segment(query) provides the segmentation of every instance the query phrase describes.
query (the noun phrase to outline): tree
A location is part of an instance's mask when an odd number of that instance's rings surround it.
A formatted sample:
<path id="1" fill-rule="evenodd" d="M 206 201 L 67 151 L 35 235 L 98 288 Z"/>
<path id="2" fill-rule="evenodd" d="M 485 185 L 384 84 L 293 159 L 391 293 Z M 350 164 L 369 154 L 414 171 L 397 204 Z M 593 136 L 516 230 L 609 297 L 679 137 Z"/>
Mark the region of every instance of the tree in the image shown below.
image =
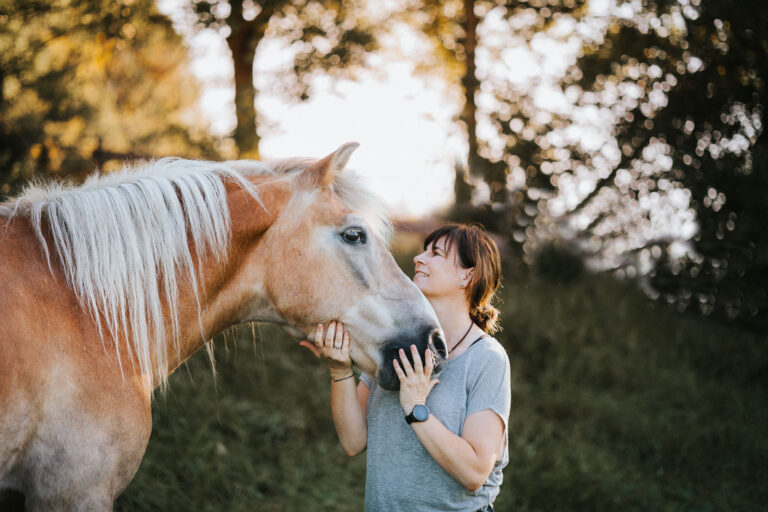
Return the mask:
<path id="1" fill-rule="evenodd" d="M 768 74 L 768 17 L 760 2 L 646 0 L 633 16 L 613 16 L 604 39 L 586 46 L 573 80 L 595 104 L 604 104 L 606 97 L 624 91 L 613 101 L 617 119 L 614 135 L 622 157 L 573 210 L 593 217 L 585 234 L 625 239 L 622 265 L 636 266 L 649 265 L 651 293 L 683 309 L 690 308 L 763 327 L 768 319 L 768 239 L 762 222 L 768 213 L 768 141 L 763 130 Z M 671 238 L 632 236 L 637 230 L 615 219 L 625 207 L 673 195 L 688 202 L 678 215 L 690 214 L 696 225 L 689 233 Z M 644 214 L 634 222 L 648 223 L 654 211 L 636 207 Z"/>
<path id="2" fill-rule="evenodd" d="M 469 138 L 471 177 L 481 177 L 488 189 L 488 200 L 458 213 L 462 216 L 484 221 L 495 230 L 509 235 L 513 247 L 529 246 L 537 239 L 568 238 L 599 264 L 647 280 L 650 293 L 684 308 L 689 307 L 762 325 L 766 306 L 766 248 L 760 220 L 766 213 L 763 119 L 767 36 L 766 17 L 755 2 L 711 2 L 700 5 L 700 0 L 615 1 L 608 15 L 593 14 L 585 1 L 455 2 L 410 2 L 409 19 L 418 21 L 434 46 L 431 63 L 439 62 L 448 81 L 461 82 L 464 108 L 459 117 Z M 498 62 L 499 48 L 490 43 L 488 18 L 505 21 L 513 29 L 503 45 L 530 45 L 538 36 L 572 38 L 576 33 L 583 42 L 581 56 L 561 81 L 561 89 L 572 104 L 569 111 L 553 112 L 535 103 L 533 92 L 538 80 L 522 85 L 497 80 L 486 70 L 476 70 L 473 48 L 484 51 L 484 62 Z M 585 111 L 612 120 L 612 136 L 595 148 L 572 133 L 585 126 Z M 472 196 L 462 180 L 465 170 L 457 166 L 457 198 Z M 558 37 L 557 25 L 565 16 L 575 29 Z M 490 123 L 492 135 L 476 136 L 478 123 Z M 484 105 L 478 109 L 478 97 L 484 96 Z"/>
<path id="3" fill-rule="evenodd" d="M 437 68 L 448 84 L 460 85 L 460 107 L 457 119 L 466 134 L 468 153 L 467 160 L 456 166 L 456 206 L 451 216 L 464 220 L 480 221 L 490 229 L 506 237 L 511 251 L 519 258 L 522 254 L 522 245 L 531 233 L 533 222 L 538 213 L 537 204 L 555 188 L 548 173 L 540 171 L 549 162 L 559 162 L 568 158 L 544 141 L 546 134 L 556 127 L 564 126 L 567 121 L 558 115 L 539 116 L 531 94 L 538 82 L 515 86 L 495 75 L 490 68 L 504 65 L 501 53 L 506 47 L 529 46 L 536 35 L 545 32 L 565 16 L 578 20 L 584 13 L 586 0 L 522 0 L 514 1 L 474 0 L 412 0 L 399 16 L 402 20 L 425 34 L 432 52 L 422 57 L 419 69 L 432 74 Z M 488 190 L 487 198 L 479 202 L 471 202 L 472 189 L 482 182 Z M 494 136 L 478 136 L 478 123 L 491 127 Z M 491 106 L 477 107 L 481 95 L 492 97 Z M 478 70 L 476 57 L 480 51 L 485 61 Z"/>
<path id="4" fill-rule="evenodd" d="M 241 158 L 258 158 L 259 135 L 258 130 L 258 117 L 255 106 L 254 67 L 256 53 L 260 45 L 269 38 L 281 38 L 294 54 L 294 80 L 283 84 L 285 94 L 303 100 L 308 98 L 311 78 L 315 72 L 321 70 L 338 75 L 348 74 L 357 66 L 362 64 L 366 53 L 376 49 L 376 27 L 366 16 L 362 4 L 352 1 L 330 0 L 315 1 L 305 0 L 267 0 L 257 3 L 251 0 L 192 0 L 192 8 L 196 16 L 198 28 L 209 28 L 225 31 L 227 44 L 231 52 L 234 70 L 235 104 L 237 122 L 233 136 Z"/>
<path id="5" fill-rule="evenodd" d="M 198 89 L 186 70 L 187 58 L 180 37 L 173 31 L 169 19 L 159 14 L 152 0 L 124 2 L 73 0 L 66 2 L 29 1 L 19 2 L 0 0 L 0 159 L 0 194 L 10 194 L 17 185 L 38 173 L 79 174 L 92 171 L 94 158 L 109 152 L 130 155 L 200 154 L 202 148 L 209 155 L 215 151 L 203 130 L 193 128 Z"/>

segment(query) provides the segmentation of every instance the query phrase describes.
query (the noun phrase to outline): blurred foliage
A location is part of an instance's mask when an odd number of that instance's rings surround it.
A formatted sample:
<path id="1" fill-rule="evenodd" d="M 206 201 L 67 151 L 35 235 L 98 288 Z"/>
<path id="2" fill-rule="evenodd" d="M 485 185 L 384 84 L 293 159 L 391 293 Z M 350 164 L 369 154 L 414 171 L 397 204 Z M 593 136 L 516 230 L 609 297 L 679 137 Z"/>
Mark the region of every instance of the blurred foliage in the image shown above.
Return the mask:
<path id="1" fill-rule="evenodd" d="M 524 241 L 533 236 L 533 223 L 538 214 L 538 201 L 555 188 L 546 172 L 540 172 L 543 162 L 563 160 L 563 155 L 546 146 L 542 138 L 556 126 L 563 126 L 567 120 L 552 115 L 540 116 L 541 108 L 536 106 L 531 92 L 538 84 L 537 79 L 523 87 L 510 84 L 506 77 L 495 76 L 493 67 L 507 68 L 503 53 L 508 48 L 530 46 L 534 38 L 547 30 L 565 16 L 579 20 L 584 14 L 587 0 L 521 0 L 511 1 L 489 0 L 409 0 L 399 17 L 424 35 L 431 51 L 421 55 L 410 55 L 416 62 L 416 72 L 442 76 L 449 85 L 460 86 L 460 102 L 463 106 L 457 119 L 464 128 L 468 147 L 468 161 L 456 163 L 456 203 L 449 215 L 454 220 L 481 223 L 489 229 L 505 237 L 510 258 L 521 259 Z M 478 123 L 493 130 L 495 139 L 477 135 Z M 483 24 L 487 17 L 493 20 L 492 26 L 503 25 L 504 33 L 499 35 Z M 481 94 L 496 97 L 492 105 L 478 106 Z M 478 69 L 475 55 L 480 47 L 485 63 Z M 515 171 L 523 176 L 515 186 L 509 185 Z M 478 198 L 475 191 L 480 182 L 487 193 Z"/>
<path id="2" fill-rule="evenodd" d="M 643 0 L 632 16 L 613 17 L 603 40 L 587 45 L 574 70 L 574 83 L 584 91 L 583 101 L 610 108 L 620 115 L 614 131 L 622 158 L 577 208 L 583 210 L 596 203 L 587 232 L 605 239 L 624 237 L 633 229 L 614 220 L 628 209 L 643 213 L 642 202 L 654 201 L 676 190 L 684 192 L 698 228 L 685 254 L 669 239 L 646 238 L 625 253 L 625 265 L 643 258 L 654 260 L 655 269 L 651 273 L 652 293 L 682 309 L 690 307 L 725 318 L 760 327 L 768 326 L 768 237 L 763 222 L 768 213 L 768 140 L 763 129 L 768 73 L 768 13 L 759 1 Z M 646 208 L 644 218 L 635 223 L 650 226 L 654 210 Z"/>
<path id="3" fill-rule="evenodd" d="M 763 434 L 768 418 L 768 356 L 764 339 L 754 334 L 663 309 L 627 283 L 592 276 L 563 287 L 544 280 L 505 281 L 501 304 L 503 329 L 498 338 L 509 353 L 512 371 L 512 411 L 509 423 L 510 461 L 496 506 L 497 511 L 594 510 L 648 511 L 734 510 L 761 511 L 767 499 L 768 440 Z M 156 398 L 153 410 L 154 427 L 145 458 L 134 480 L 115 505 L 117 511 L 164 510 L 360 511 L 364 495 L 365 455 L 348 458 L 338 443 L 330 415 L 328 369 L 274 326 L 262 326 L 254 344 L 251 331 L 245 327 L 216 342 L 217 376 L 215 383 L 202 351 L 172 376 L 168 396 Z M 407 271 L 411 272 L 411 253 L 399 255 Z"/>
<path id="4" fill-rule="evenodd" d="M 768 212 L 768 177 L 765 168 L 763 121 L 768 40 L 768 17 L 758 2 L 679 0 L 608 1 L 595 11 L 588 2 L 533 0 L 510 2 L 410 2 L 425 11 L 412 13 L 436 49 L 424 66 L 442 64 L 447 80 L 462 84 L 465 108 L 460 117 L 468 128 L 470 172 L 461 162 L 456 167 L 456 205 L 451 214 L 452 219 L 480 222 L 508 239 L 511 255 L 531 260 L 539 245 L 555 240 L 581 245 L 580 252 L 603 268 L 638 279 L 652 295 L 683 310 L 690 308 L 755 327 L 765 327 L 768 314 L 768 248 L 761 220 Z M 535 92 L 552 85 L 542 76 L 519 82 L 501 79 L 495 71 L 509 65 L 504 53 L 510 48 L 525 48 L 534 56 L 544 48 L 570 45 L 580 40 L 581 54 L 557 84 L 568 107 L 548 108 Z M 476 42 L 469 44 L 467 24 L 469 8 L 477 19 Z M 592 134 L 591 142 L 579 132 L 604 130 L 605 121 L 613 132 L 606 142 L 595 144 L 604 134 Z M 468 46 L 482 48 L 484 64 L 476 70 Z M 481 99 L 483 104 L 467 113 L 466 106 Z M 472 142 L 478 126 L 483 134 Z"/>
<path id="5" fill-rule="evenodd" d="M 292 73 L 281 74 L 273 80 L 275 90 L 285 97 L 305 100 L 309 98 L 311 80 L 320 71 L 338 76 L 353 77 L 354 69 L 364 63 L 366 53 L 376 49 L 377 43 L 374 34 L 379 28 L 364 7 L 365 2 L 346 0 L 268 0 L 257 2 L 250 0 L 190 0 L 190 9 L 194 13 L 198 29 L 208 28 L 224 31 L 234 64 L 235 98 L 237 122 L 233 136 L 241 158 L 258 158 L 259 135 L 258 128 L 259 120 L 255 105 L 254 64 L 259 45 L 268 40 L 281 40 L 285 51 L 293 55 Z"/>
<path id="6" fill-rule="evenodd" d="M 99 1 L 95 0 L 25 1 L 0 0 L 0 196 L 9 194 L 24 181 L 39 173 L 76 174 L 91 171 L 96 161 L 109 159 L 104 152 L 125 156 L 183 154 L 191 156 L 215 154 L 205 131 L 193 127 L 196 121 L 194 106 L 198 96 L 197 86 L 187 70 L 186 50 L 167 18 L 159 14 L 152 0 Z"/>

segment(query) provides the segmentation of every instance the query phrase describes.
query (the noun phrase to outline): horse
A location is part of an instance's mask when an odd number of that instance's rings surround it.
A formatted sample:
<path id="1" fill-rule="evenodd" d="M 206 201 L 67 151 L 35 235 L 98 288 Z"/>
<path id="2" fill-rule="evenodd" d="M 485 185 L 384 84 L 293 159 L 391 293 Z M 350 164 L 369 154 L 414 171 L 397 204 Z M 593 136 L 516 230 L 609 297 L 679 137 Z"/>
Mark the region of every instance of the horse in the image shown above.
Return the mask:
<path id="1" fill-rule="evenodd" d="M 435 313 L 421 293 L 397 266 L 386 245 L 391 229 L 381 204 L 346 165 L 357 144 L 349 142 L 322 159 L 291 158 L 283 160 L 210 162 L 168 158 L 126 167 L 118 172 L 92 175 L 80 186 L 57 183 L 29 186 L 21 195 L 0 205 L 0 487 L 23 493 L 28 510 L 109 510 L 137 471 L 150 437 L 152 396 L 164 388 L 168 375 L 217 333 L 243 322 L 273 322 L 297 337 L 308 337 L 318 324 L 339 319 L 351 333 L 351 359 L 360 370 L 372 374 L 386 389 L 398 389 L 392 361 L 399 348 L 415 344 L 423 355 L 426 348 L 444 358 L 445 345 Z"/>

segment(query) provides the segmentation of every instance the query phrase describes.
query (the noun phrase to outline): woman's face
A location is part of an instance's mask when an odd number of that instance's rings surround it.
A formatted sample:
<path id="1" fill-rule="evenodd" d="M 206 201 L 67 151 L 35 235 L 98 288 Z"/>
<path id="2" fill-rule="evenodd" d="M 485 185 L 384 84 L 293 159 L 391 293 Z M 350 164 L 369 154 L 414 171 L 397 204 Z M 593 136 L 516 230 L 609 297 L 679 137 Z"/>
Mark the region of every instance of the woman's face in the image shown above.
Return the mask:
<path id="1" fill-rule="evenodd" d="M 443 237 L 429 244 L 423 252 L 414 257 L 415 269 L 413 281 L 426 297 L 438 297 L 453 294 L 465 294 L 462 285 L 466 285 L 472 270 L 463 268 L 459 265 L 455 247 L 451 247 L 450 251 L 446 251 L 446 239 Z"/>

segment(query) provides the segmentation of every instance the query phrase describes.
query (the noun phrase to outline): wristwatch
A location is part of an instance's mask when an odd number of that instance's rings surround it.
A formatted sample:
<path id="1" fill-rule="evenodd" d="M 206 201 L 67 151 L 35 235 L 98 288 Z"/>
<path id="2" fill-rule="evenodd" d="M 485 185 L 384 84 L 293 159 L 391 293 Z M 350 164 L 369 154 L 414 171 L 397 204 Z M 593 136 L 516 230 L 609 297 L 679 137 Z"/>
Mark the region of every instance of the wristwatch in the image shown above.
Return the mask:
<path id="1" fill-rule="evenodd" d="M 417 404 L 413 409 L 410 414 L 406 415 L 405 418 L 406 422 L 409 424 L 416 422 L 423 422 L 427 420 L 429 416 L 429 410 L 427 406 L 422 404 Z"/>

